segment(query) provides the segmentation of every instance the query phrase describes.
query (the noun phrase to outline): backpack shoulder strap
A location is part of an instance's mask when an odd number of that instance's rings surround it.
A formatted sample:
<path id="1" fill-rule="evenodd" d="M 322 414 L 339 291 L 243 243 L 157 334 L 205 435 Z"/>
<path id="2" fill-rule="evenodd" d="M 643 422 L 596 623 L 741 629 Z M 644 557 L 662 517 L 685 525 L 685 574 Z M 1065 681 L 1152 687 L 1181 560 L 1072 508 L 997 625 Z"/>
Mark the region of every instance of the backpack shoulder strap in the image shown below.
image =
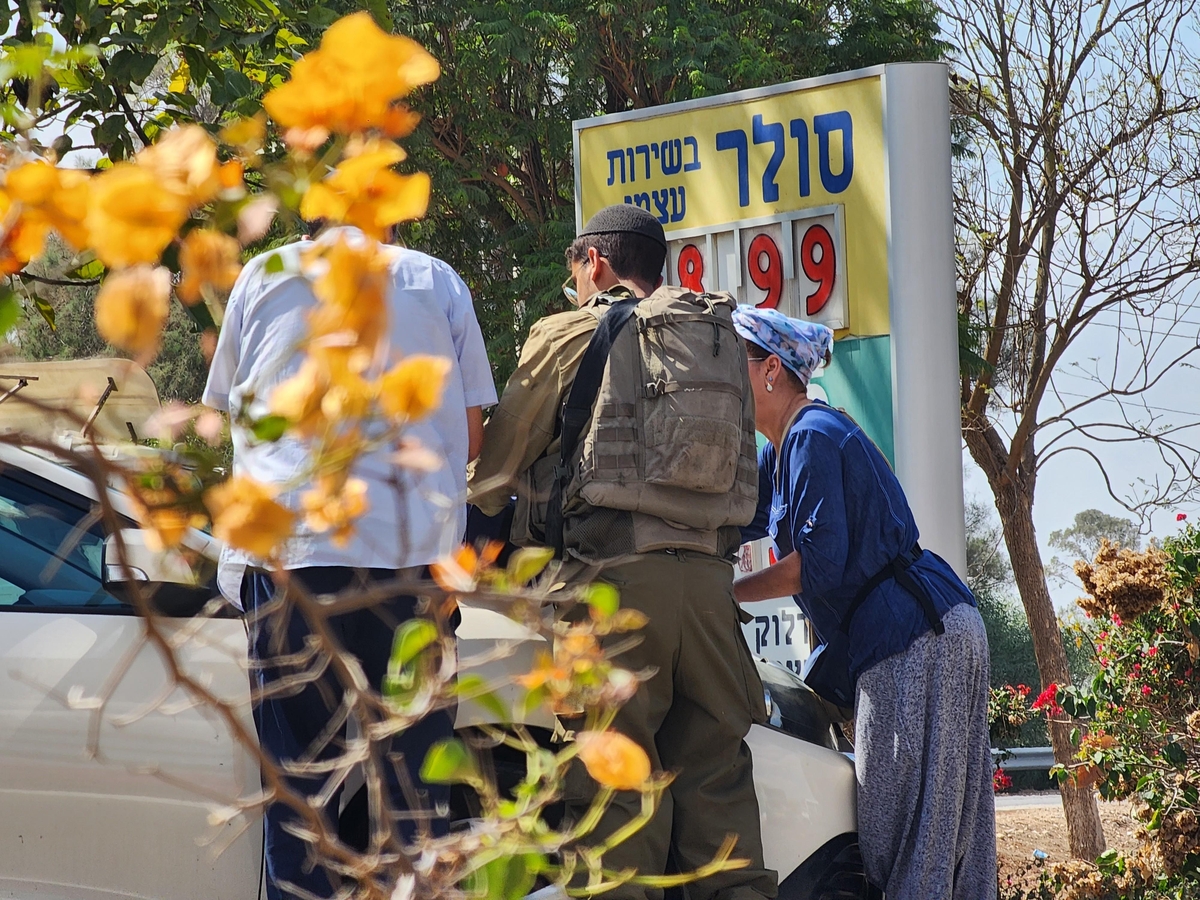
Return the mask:
<path id="1" fill-rule="evenodd" d="M 610 351 L 617 337 L 632 317 L 639 302 L 639 298 L 627 298 L 611 304 L 600 320 L 582 359 L 560 416 L 560 459 L 556 467 L 547 509 L 546 541 L 561 558 L 564 541 L 563 532 L 564 524 L 562 496 L 570 477 L 569 468 L 580 438 L 591 417 L 594 404 L 599 392 Z"/>

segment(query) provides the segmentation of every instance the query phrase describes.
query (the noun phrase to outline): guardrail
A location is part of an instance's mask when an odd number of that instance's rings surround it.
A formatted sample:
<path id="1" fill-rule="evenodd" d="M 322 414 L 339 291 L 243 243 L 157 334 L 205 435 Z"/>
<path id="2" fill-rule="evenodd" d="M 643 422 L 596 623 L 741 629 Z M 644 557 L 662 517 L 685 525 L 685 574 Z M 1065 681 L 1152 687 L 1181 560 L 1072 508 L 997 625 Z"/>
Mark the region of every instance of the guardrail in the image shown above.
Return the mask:
<path id="1" fill-rule="evenodd" d="M 1030 748 L 1013 748 L 1006 750 L 992 749 L 993 757 L 998 760 L 999 767 L 1006 770 L 1015 771 L 1041 771 L 1046 772 L 1055 765 L 1055 761 L 1052 748 L 1048 747 L 1032 747 Z"/>

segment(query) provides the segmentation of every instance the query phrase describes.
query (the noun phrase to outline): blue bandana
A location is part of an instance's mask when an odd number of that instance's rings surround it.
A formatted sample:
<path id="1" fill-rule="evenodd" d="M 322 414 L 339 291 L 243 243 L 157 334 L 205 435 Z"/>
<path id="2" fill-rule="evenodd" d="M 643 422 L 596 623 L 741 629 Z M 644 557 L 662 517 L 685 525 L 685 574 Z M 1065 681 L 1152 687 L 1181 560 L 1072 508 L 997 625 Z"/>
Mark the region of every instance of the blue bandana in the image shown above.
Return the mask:
<path id="1" fill-rule="evenodd" d="M 798 377 L 803 384 L 807 385 L 813 373 L 824 361 L 827 354 L 831 352 L 834 334 L 832 330 L 823 325 L 787 317 L 777 310 L 738 305 L 732 316 L 734 327 L 740 336 L 779 357 L 783 364 Z"/>

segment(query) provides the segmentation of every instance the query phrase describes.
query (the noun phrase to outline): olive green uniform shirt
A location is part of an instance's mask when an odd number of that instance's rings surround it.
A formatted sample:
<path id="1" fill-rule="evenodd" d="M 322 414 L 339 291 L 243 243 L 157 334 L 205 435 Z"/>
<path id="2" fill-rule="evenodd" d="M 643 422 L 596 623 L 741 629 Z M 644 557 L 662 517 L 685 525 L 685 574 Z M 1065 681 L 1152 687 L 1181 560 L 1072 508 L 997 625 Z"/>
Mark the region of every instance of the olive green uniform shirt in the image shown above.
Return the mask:
<path id="1" fill-rule="evenodd" d="M 485 427 L 481 453 L 471 468 L 468 480 L 468 501 L 490 516 L 500 514 L 515 490 L 519 476 L 541 457 L 558 450 L 557 417 L 600 318 L 597 307 L 608 304 L 610 297 L 634 296 L 627 288 L 618 285 L 605 295 L 599 295 L 579 308 L 545 317 L 532 326 L 522 350 L 518 365 Z"/>

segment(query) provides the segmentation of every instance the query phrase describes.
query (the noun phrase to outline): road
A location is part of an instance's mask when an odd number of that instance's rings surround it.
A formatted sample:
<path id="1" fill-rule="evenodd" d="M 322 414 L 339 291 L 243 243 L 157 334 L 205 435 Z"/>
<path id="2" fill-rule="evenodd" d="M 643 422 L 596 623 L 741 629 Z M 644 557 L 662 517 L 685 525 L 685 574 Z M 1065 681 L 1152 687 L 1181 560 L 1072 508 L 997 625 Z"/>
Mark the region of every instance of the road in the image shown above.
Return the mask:
<path id="1" fill-rule="evenodd" d="M 1025 793 L 1006 795 L 999 795 L 995 797 L 995 805 L 997 809 L 1044 808 L 1061 808 L 1061 795 L 1057 792 L 1047 792 Z"/>

